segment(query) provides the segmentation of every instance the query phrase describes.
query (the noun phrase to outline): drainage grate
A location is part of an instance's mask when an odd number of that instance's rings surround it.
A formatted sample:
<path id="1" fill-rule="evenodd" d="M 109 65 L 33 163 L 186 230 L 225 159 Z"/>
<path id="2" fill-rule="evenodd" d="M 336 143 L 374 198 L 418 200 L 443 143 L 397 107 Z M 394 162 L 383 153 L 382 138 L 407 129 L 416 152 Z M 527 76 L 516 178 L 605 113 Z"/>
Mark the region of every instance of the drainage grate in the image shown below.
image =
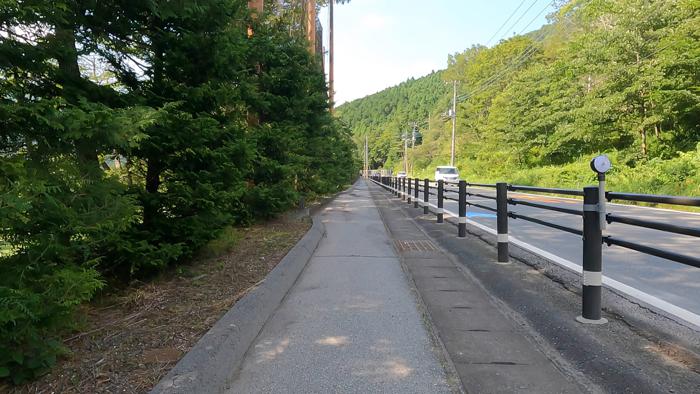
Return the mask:
<path id="1" fill-rule="evenodd" d="M 394 243 L 396 247 L 400 252 L 409 251 L 438 251 L 437 247 L 431 241 L 427 240 L 395 240 Z"/>

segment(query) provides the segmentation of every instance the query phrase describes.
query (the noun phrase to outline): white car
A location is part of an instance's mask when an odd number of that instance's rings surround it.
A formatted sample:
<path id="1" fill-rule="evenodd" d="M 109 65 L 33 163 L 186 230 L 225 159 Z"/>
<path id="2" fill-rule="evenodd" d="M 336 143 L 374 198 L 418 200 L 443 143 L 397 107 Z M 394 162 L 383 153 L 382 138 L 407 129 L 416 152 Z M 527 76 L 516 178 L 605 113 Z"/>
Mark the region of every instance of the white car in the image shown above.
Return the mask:
<path id="1" fill-rule="evenodd" d="M 441 180 L 448 181 L 455 181 L 459 180 L 459 173 L 456 167 L 452 166 L 437 166 L 435 173 L 435 181 Z"/>
<path id="2" fill-rule="evenodd" d="M 405 178 L 406 176 L 406 172 L 403 171 L 399 171 L 396 176 L 398 178 Z"/>

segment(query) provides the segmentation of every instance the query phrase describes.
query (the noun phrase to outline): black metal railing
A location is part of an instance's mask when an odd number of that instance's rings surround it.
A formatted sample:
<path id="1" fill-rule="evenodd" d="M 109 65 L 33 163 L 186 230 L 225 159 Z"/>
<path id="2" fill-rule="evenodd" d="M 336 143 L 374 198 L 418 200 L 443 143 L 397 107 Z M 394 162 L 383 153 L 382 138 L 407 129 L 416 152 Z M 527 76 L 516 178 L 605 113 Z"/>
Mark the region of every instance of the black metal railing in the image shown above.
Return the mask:
<path id="1" fill-rule="evenodd" d="M 386 177 L 373 177 L 372 180 L 409 204 L 412 198 L 414 207 L 422 206 L 425 214 L 432 212 L 437 218 L 437 223 L 445 222 L 444 200 L 455 201 L 458 205 L 457 222 L 447 221 L 458 226 L 458 237 L 465 237 L 467 230 L 467 210 L 469 206 L 496 213 L 497 229 L 498 262 L 505 263 L 509 261 L 508 244 L 508 219 L 522 220 L 569 233 L 582 236 L 583 265 L 582 286 L 582 315 L 576 318 L 583 323 L 599 324 L 606 321 L 601 316 L 602 262 L 602 245 L 617 246 L 695 267 L 700 268 L 700 258 L 658 248 L 603 234 L 603 229 L 608 224 L 617 223 L 692 237 L 700 237 L 700 228 L 674 223 L 667 223 L 605 212 L 605 202 L 616 200 L 700 207 L 700 198 L 609 192 L 604 193 L 596 186 L 586 187 L 581 190 L 512 185 L 506 183 L 486 184 L 455 181 Z M 576 228 L 519 213 L 507 208 L 518 205 L 576 216 L 582 218 L 582 228 Z M 567 208 L 551 204 L 528 201 L 518 196 L 508 196 L 508 192 L 522 192 L 583 197 L 580 209 Z M 467 196 L 475 197 L 496 202 L 495 207 L 468 201 Z M 494 189 L 496 196 L 468 190 L 475 187 Z M 436 196 L 436 204 L 430 204 L 430 196 Z"/>

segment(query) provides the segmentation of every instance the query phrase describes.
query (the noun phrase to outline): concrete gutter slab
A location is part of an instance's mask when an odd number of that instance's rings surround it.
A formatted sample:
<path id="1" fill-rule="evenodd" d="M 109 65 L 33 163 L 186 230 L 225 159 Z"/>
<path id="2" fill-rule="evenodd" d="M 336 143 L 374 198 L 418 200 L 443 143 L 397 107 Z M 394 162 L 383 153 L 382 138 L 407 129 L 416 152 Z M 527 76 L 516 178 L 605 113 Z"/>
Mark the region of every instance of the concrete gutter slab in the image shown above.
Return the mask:
<path id="1" fill-rule="evenodd" d="M 420 251 L 408 250 L 400 253 L 404 265 L 412 277 L 433 324 L 467 392 L 490 393 L 508 392 L 535 393 L 572 393 L 588 391 L 586 385 L 575 379 L 575 375 L 560 368 L 559 360 L 550 359 L 511 316 L 498 305 L 479 284 L 462 272 L 441 248 L 430 251 Z M 401 202 L 393 201 L 377 187 L 373 187 L 373 195 L 392 238 L 417 242 L 431 241 L 430 237 L 420 229 L 416 223 L 402 211 L 392 209 Z"/>

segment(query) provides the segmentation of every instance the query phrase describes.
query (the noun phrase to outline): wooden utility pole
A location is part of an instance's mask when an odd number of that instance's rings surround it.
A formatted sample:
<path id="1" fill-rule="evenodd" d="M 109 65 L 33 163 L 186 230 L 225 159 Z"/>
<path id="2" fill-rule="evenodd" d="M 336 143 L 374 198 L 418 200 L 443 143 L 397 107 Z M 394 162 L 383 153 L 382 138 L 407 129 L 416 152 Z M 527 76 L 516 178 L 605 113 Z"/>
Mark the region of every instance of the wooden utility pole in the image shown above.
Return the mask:
<path id="1" fill-rule="evenodd" d="M 264 0 L 248 0 L 248 5 L 249 9 L 253 9 L 259 13 L 262 14 L 264 6 Z"/>
<path id="2" fill-rule="evenodd" d="M 258 15 L 262 15 L 262 14 L 264 10 L 264 0 L 249 0 L 248 3 L 248 7 L 252 12 L 254 20 Z M 253 30 L 252 26 L 248 26 L 247 32 L 248 36 L 248 37 L 252 37 L 254 33 Z"/>
<path id="3" fill-rule="evenodd" d="M 334 105 L 334 52 L 333 19 L 333 5 L 335 0 L 330 0 L 329 5 L 329 103 L 331 112 L 333 111 Z"/>
<path id="4" fill-rule="evenodd" d="M 305 0 L 305 13 L 306 37 L 308 41 L 309 47 L 309 51 L 312 55 L 316 55 L 316 31 L 317 33 L 316 24 L 317 15 L 316 10 L 316 0 Z"/>

